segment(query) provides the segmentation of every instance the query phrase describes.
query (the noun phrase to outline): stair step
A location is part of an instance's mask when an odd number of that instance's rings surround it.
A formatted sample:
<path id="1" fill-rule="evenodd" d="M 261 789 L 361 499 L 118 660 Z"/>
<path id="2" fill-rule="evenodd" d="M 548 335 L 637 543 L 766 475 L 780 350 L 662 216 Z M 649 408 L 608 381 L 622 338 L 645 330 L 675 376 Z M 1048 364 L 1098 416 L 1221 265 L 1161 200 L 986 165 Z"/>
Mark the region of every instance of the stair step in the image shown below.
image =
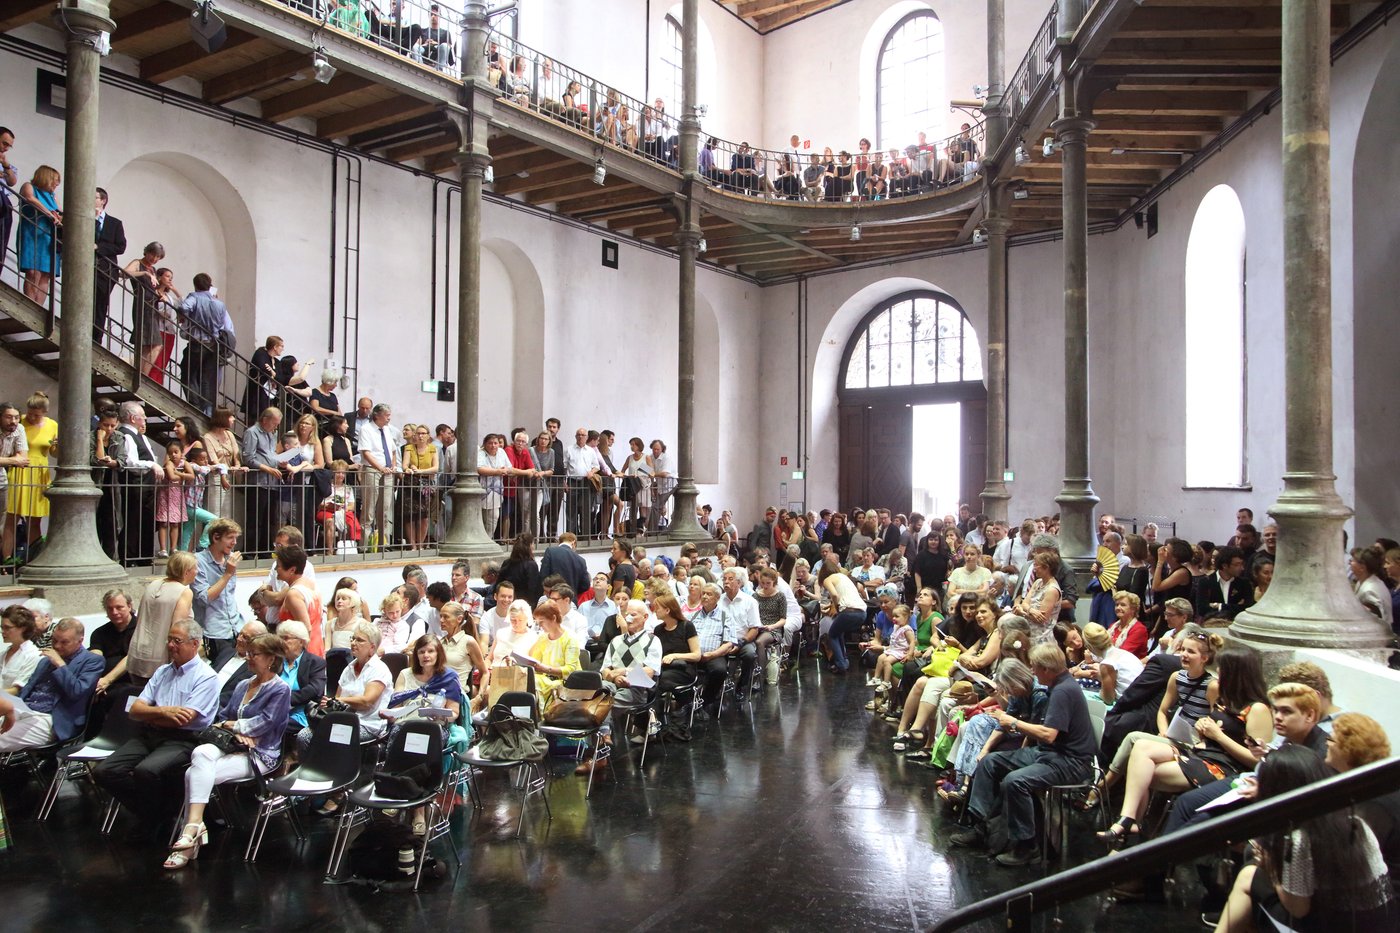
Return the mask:
<path id="1" fill-rule="evenodd" d="M 4 347 L 11 352 L 28 355 L 59 352 L 59 348 L 50 339 L 40 337 L 10 341 L 4 341 Z"/>
<path id="2" fill-rule="evenodd" d="M 32 333 L 27 326 L 20 322 L 8 317 L 0 317 L 0 336 L 8 336 L 22 334 Z"/>

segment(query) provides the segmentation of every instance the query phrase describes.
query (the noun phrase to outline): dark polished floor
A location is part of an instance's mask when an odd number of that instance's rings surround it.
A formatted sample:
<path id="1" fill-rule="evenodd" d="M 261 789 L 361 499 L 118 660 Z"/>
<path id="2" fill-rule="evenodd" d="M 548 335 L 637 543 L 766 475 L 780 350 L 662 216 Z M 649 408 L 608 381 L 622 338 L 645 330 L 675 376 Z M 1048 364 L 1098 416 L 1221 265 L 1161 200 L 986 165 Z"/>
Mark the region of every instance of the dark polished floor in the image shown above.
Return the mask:
<path id="1" fill-rule="evenodd" d="M 1039 877 L 1040 868 L 1007 869 L 944 842 L 950 826 L 932 792 L 932 774 L 889 752 L 890 726 L 870 720 L 862 677 L 821 675 L 808 660 L 798 676 L 757 699 L 752 712 L 728 711 L 719 725 L 697 723 L 694 742 L 651 755 L 642 775 L 621 750 L 615 784 L 605 779 L 585 801 L 582 780 L 571 776 L 572 761 L 555 760 L 550 795 L 554 818 L 547 823 L 536 801 L 522 841 L 514 839 L 517 804 L 496 777 L 484 780 L 485 812 L 460 807 L 454 819 L 464 865 L 459 875 L 426 882 L 417 895 L 322 883 L 331 827 L 321 820 L 301 849 L 286 822 L 274 822 L 256 866 L 243 863 L 244 832 L 218 830 L 195 864 L 176 874 L 162 870 L 163 850 L 126 843 L 121 822 L 110 839 L 97 833 L 100 805 L 91 791 L 66 790 L 47 824 L 32 821 L 39 792 L 9 774 L 3 786 L 16 848 L 0 857 L 0 930 L 238 930 L 417 929 L 516 930 L 922 930 L 955 908 Z M 1063 911 L 1064 930 L 1199 930 L 1199 920 L 1184 906 L 1106 904 L 1096 898 Z M 1086 827 L 1078 826 L 1071 847 L 1071 864 L 1100 853 Z"/>

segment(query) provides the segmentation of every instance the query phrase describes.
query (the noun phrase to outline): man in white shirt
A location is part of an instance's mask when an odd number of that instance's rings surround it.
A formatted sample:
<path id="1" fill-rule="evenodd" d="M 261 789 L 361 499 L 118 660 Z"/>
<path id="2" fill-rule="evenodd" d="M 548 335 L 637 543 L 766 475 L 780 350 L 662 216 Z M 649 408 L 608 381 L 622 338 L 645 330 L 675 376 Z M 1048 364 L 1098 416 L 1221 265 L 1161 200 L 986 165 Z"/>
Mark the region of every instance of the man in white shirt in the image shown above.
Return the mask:
<path id="1" fill-rule="evenodd" d="M 1022 523 L 1018 535 L 1001 540 L 993 559 L 995 569 L 1018 577 L 1022 568 L 1030 557 L 1031 541 L 1035 533 L 1035 523 L 1028 519 Z"/>
<path id="2" fill-rule="evenodd" d="M 126 475 L 123 481 L 128 486 L 124 491 L 124 521 L 121 534 L 121 548 L 123 563 L 150 561 L 154 543 L 155 482 L 158 475 L 163 475 L 163 457 L 146 436 L 147 420 L 143 404 L 132 400 L 120 404 L 121 425 L 118 430 L 122 437 L 121 468 Z"/>
<path id="3" fill-rule="evenodd" d="M 6 468 L 23 467 L 29 465 L 27 435 L 20 425 L 20 412 L 14 405 L 0 401 L 0 520 L 4 520 L 7 510 L 8 481 Z M 5 538 L 4 552 L 0 557 L 7 561 L 13 556 L 14 541 L 12 534 Z M 3 256 L 4 244 L 0 242 L 0 257 Z"/>
<path id="4" fill-rule="evenodd" d="M 514 584 L 508 581 L 501 581 L 496 584 L 495 593 L 495 605 L 493 609 L 483 613 L 478 627 L 478 631 L 488 636 L 492 644 L 496 642 L 497 634 L 510 626 L 508 610 L 515 597 Z"/>
<path id="5" fill-rule="evenodd" d="M 568 584 L 558 584 L 546 593 L 547 600 L 560 612 L 562 619 L 561 625 L 567 631 L 573 634 L 577 644 L 581 647 L 587 643 L 589 632 L 589 620 L 574 606 L 575 592 Z"/>
<path id="6" fill-rule="evenodd" d="M 377 530 L 381 547 L 390 542 L 393 529 L 393 502 L 394 476 L 402 470 L 400 450 L 403 442 L 399 430 L 391 424 L 392 411 L 389 405 L 381 403 L 373 407 L 369 422 L 361 424 L 358 433 L 358 449 L 362 459 L 361 471 L 364 478 L 364 489 L 361 501 L 360 516 L 363 521 Z"/>
<path id="7" fill-rule="evenodd" d="M 568 529 L 581 539 L 587 540 L 591 531 L 593 506 L 596 497 L 594 484 L 601 469 L 601 461 L 595 447 L 589 445 L 590 431 L 580 427 L 575 434 L 575 445 L 565 447 L 564 458 L 565 471 L 568 478 Z"/>
<path id="8" fill-rule="evenodd" d="M 757 658 L 757 645 L 746 636 L 750 630 L 762 627 L 758 605 L 755 599 L 743 590 L 747 582 L 747 573 L 736 567 L 727 567 L 723 573 L 722 584 L 724 592 L 719 601 L 719 609 L 728 615 L 732 623 L 735 636 L 740 639 L 741 645 L 737 653 L 740 661 L 740 676 L 736 697 L 741 703 L 746 699 Z"/>
<path id="9" fill-rule="evenodd" d="M 660 522 L 664 518 L 668 502 L 677 483 L 674 462 L 666 450 L 666 445 L 659 439 L 654 439 L 650 444 L 653 457 L 653 499 L 648 518 L 648 530 L 652 532 L 658 530 Z"/>

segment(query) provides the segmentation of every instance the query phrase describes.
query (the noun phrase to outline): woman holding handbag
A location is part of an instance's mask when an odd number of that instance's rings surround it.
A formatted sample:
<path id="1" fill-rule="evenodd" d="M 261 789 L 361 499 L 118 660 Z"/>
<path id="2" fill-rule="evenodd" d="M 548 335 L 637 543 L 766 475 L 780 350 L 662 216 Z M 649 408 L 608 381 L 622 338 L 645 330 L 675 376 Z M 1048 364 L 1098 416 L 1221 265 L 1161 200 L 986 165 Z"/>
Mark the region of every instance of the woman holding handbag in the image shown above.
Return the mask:
<path id="1" fill-rule="evenodd" d="M 186 798 L 186 824 L 164 864 L 167 870 L 178 870 L 197 858 L 200 848 L 209 839 L 203 815 L 213 788 L 218 784 L 252 777 L 254 768 L 265 774 L 275 769 L 280 762 L 283 740 L 290 714 L 291 689 L 279 676 L 284 656 L 283 643 L 277 635 L 265 633 L 255 637 L 248 647 L 247 664 L 252 676 L 239 683 L 220 712 L 220 720 L 200 737 L 209 739 L 194 748 L 185 776 Z"/>

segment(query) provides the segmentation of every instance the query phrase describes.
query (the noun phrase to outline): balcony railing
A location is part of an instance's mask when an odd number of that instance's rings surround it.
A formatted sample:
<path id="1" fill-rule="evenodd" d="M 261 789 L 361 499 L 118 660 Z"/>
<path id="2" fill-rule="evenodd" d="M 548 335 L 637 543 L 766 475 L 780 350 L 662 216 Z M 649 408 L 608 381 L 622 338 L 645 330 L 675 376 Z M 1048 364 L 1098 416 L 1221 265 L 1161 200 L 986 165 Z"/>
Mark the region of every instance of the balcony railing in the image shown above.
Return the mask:
<path id="1" fill-rule="evenodd" d="M 1051 58 L 1057 34 L 1058 4 L 1052 4 L 1047 16 L 1037 31 L 1028 51 L 1007 86 L 1009 116 L 1014 123 L 1021 117 L 1035 90 L 1052 72 Z"/>

